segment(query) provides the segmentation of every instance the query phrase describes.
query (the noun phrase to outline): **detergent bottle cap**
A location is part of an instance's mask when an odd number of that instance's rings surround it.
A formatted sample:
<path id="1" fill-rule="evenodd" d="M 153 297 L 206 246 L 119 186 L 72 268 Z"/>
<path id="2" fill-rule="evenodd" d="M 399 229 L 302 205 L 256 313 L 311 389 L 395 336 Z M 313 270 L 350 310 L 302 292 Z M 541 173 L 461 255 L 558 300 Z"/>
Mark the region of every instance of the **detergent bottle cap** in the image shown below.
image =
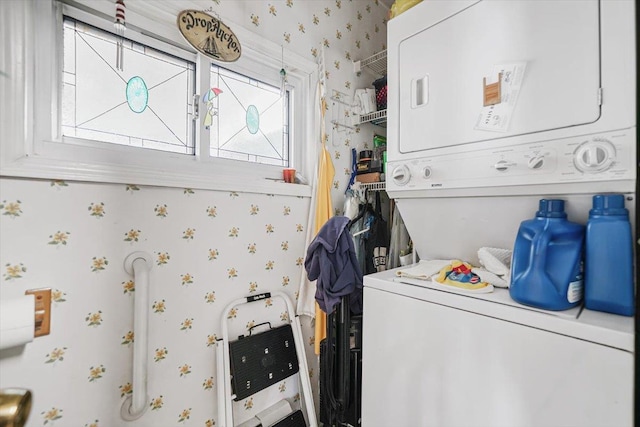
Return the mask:
<path id="1" fill-rule="evenodd" d="M 539 202 L 539 209 L 536 213 L 536 217 L 547 218 L 566 218 L 567 215 L 564 209 L 564 200 L 560 199 L 541 199 Z"/>
<path id="2" fill-rule="evenodd" d="M 624 206 L 624 196 L 620 194 L 611 194 L 605 195 L 601 194 L 593 196 L 593 207 L 590 211 L 590 215 L 598 215 L 621 216 L 628 216 L 628 211 Z"/>

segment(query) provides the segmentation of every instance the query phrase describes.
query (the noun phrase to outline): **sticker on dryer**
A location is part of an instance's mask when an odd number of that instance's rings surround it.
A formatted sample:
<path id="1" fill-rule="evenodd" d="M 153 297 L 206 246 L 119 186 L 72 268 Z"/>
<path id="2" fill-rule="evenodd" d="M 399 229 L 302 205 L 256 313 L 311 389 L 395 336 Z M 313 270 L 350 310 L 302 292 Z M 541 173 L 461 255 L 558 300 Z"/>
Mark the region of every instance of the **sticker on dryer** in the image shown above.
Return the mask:
<path id="1" fill-rule="evenodd" d="M 526 62 L 495 65 L 492 70 L 491 74 L 483 79 L 481 83 L 483 86 L 483 104 L 491 104 L 482 107 L 476 125 L 473 129 L 500 132 L 507 132 L 509 127 L 509 123 L 515 107 L 525 72 L 526 66 Z M 492 99 L 499 93 L 499 101 Z M 494 89 L 499 85 L 499 90 Z"/>

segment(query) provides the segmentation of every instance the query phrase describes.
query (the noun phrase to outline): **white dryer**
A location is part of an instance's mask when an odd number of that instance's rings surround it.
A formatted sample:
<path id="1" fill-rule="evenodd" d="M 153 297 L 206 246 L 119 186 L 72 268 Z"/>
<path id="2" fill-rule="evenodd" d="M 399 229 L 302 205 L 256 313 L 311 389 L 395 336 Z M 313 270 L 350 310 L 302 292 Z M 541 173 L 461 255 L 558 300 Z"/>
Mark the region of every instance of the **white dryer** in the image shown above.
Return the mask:
<path id="1" fill-rule="evenodd" d="M 633 190 L 635 174 L 636 83 L 635 13 L 633 0 L 477 1 L 425 1 L 390 21 L 388 28 L 388 190 L 393 197 L 405 197 L 399 192 L 410 192 L 414 195 L 435 197 L 449 189 L 511 186 L 518 185 L 584 183 L 596 191 L 618 188 L 623 180 Z M 492 161 L 489 169 L 473 167 L 469 157 Z M 555 185 L 551 191 L 580 191 L 579 187 Z M 492 91 L 501 87 L 500 97 Z"/>
<path id="2" fill-rule="evenodd" d="M 421 258 L 463 257 L 476 262 L 475 253 L 480 246 L 511 247 L 520 221 L 531 218 L 540 198 L 551 196 L 565 198 L 570 221 L 586 222 L 593 193 L 612 192 L 628 194 L 627 206 L 634 218 L 637 156 L 635 5 L 632 0 L 478 1 L 424 1 L 388 22 L 388 72 L 387 191 L 396 201 Z M 485 105 L 486 87 L 501 74 L 502 93 L 499 104 Z"/>

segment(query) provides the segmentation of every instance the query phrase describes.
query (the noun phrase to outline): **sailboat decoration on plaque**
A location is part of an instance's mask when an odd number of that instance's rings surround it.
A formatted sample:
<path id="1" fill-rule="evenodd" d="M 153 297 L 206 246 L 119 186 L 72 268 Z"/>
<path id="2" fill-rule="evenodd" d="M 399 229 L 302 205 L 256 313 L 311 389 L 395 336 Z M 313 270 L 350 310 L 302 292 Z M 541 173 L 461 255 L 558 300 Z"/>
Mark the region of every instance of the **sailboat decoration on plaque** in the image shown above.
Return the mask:
<path id="1" fill-rule="evenodd" d="M 179 29 L 185 40 L 201 53 L 210 58 L 223 62 L 235 62 L 241 55 L 241 48 L 240 43 L 233 31 L 220 20 L 212 16 L 205 12 L 196 10 L 185 10 L 180 12 L 177 18 L 177 24 Z"/>
<path id="2" fill-rule="evenodd" d="M 205 38 L 205 39 L 199 46 L 201 51 L 205 51 L 207 55 L 214 58 L 219 58 L 220 56 L 219 52 L 217 48 L 214 36 L 209 36 Z"/>

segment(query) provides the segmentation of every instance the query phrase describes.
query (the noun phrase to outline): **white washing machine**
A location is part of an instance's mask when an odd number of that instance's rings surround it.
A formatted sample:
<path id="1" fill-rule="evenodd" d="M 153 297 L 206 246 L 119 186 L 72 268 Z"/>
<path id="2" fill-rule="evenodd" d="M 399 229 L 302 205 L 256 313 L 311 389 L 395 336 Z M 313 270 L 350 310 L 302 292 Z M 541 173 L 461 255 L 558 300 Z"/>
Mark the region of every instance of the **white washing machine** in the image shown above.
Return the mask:
<path id="1" fill-rule="evenodd" d="M 593 194 L 612 192 L 625 194 L 635 236 L 637 162 L 635 6 L 632 0 L 480 1 L 424 1 L 388 22 L 388 67 L 387 192 L 397 203 L 420 259 L 460 259 L 478 265 L 477 250 L 483 246 L 512 249 L 520 222 L 534 217 L 540 198 L 564 198 L 569 220 L 586 224 Z M 393 270 L 364 277 L 363 369 L 362 426 L 624 426 L 633 425 L 635 319 L 577 308 L 562 313 L 536 310 L 514 303 L 503 288 L 486 295 L 468 295 L 430 288 L 419 282 L 403 283 L 395 281 Z"/>
<path id="2" fill-rule="evenodd" d="M 395 270 L 365 276 L 364 300 L 362 422 L 363 427 L 472 426 L 510 427 L 523 426 L 633 426 L 634 319 L 576 308 L 568 312 L 550 313 L 529 309 L 512 301 L 507 290 L 497 289 L 491 294 L 463 295 L 395 281 Z"/>

